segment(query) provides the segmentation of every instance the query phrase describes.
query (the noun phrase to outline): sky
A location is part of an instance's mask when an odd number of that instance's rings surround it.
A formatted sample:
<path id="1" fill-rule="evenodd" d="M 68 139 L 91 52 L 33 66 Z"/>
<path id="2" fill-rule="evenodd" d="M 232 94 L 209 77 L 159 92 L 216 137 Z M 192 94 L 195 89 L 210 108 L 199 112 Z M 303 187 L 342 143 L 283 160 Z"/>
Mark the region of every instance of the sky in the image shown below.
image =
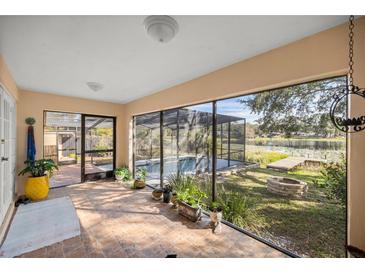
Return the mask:
<path id="1" fill-rule="evenodd" d="M 247 99 L 247 96 L 241 96 L 243 97 L 239 97 L 223 100 L 217 101 L 217 113 L 236 117 L 245 118 L 247 122 L 251 123 L 255 123 L 256 120 L 260 118 L 260 115 L 254 114 L 252 114 L 249 108 L 243 104 L 240 103 L 240 98 L 246 97 Z M 205 103 L 207 104 L 203 104 L 187 107 L 187 108 L 192 110 L 196 110 L 204 112 L 212 112 L 212 103 Z M 252 96 L 254 95 L 250 95 L 248 96 Z"/>

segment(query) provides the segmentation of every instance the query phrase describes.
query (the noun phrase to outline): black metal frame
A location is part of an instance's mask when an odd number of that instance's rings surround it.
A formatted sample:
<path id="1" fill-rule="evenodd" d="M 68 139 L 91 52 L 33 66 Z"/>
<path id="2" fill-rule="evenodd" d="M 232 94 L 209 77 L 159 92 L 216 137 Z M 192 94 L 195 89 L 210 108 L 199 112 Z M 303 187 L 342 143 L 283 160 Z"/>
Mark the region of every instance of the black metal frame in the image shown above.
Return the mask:
<path id="1" fill-rule="evenodd" d="M 77 114 L 81 115 L 81 163 L 80 174 L 81 178 L 80 182 L 75 184 L 83 183 L 89 180 L 84 174 L 85 168 L 84 169 L 85 163 L 85 149 L 84 150 L 85 144 L 85 139 L 84 135 L 85 131 L 85 125 L 84 116 L 95 117 L 106 118 L 113 119 L 113 149 L 109 151 L 113 153 L 113 170 L 111 171 L 94 173 L 90 174 L 85 174 L 90 176 L 94 175 L 93 178 L 89 178 L 92 180 L 106 177 L 108 178 L 114 176 L 114 170 L 116 166 L 116 144 L 117 140 L 116 129 L 116 116 L 109 116 L 94 114 L 73 112 L 57 110 L 53 110 L 43 109 L 43 123 L 42 146 L 42 152 L 44 156 L 44 145 L 45 121 L 45 114 L 48 112 L 66 113 L 73 114 Z M 63 186 L 57 186 L 53 188 L 65 187 Z M 95 152 L 103 152 L 99 150 Z"/>
<path id="2" fill-rule="evenodd" d="M 91 114 L 81 114 L 81 171 L 81 182 L 89 181 L 104 178 L 110 178 L 114 176 L 114 171 L 116 167 L 116 117 L 114 116 L 97 115 Z M 113 123 L 113 149 L 97 150 L 85 150 L 85 121 L 87 117 L 104 118 L 108 119 L 112 119 Z M 111 171 L 106 171 L 90 173 L 86 173 L 85 164 L 85 155 L 88 153 L 94 153 L 97 152 L 113 152 L 113 167 Z"/>
<path id="3" fill-rule="evenodd" d="M 216 120 L 217 102 L 221 101 L 259 93 L 282 89 L 320 81 L 334 79 L 340 77 L 347 77 L 347 75 L 340 74 L 336 76 L 325 78 L 321 78 L 314 80 L 309 81 L 275 88 L 257 91 L 239 95 L 231 96 L 215 100 L 203 101 L 199 103 L 190 104 L 172 108 L 168 108 L 157 111 L 143 113 L 132 116 L 133 122 L 133 145 L 135 148 L 135 138 L 134 134 L 135 126 L 135 118 L 143 115 L 157 113 L 162 113 L 165 111 L 177 110 L 186 107 L 194 106 L 202 104 L 206 104 L 210 103 L 213 104 L 213 143 L 212 147 L 213 152 L 212 181 L 212 200 L 215 201 L 216 191 L 216 167 L 217 153 L 216 148 L 217 124 Z M 269 246 L 277 250 L 282 252 L 287 255 L 294 258 L 299 257 L 298 255 L 275 244 L 265 239 L 235 225 L 226 221 L 222 221 L 227 225 Z M 348 245 L 348 182 L 347 178 L 348 164 L 348 134 L 346 134 L 346 192 L 347 193 L 346 198 L 346 248 Z M 135 168 L 135 162 L 134 147 L 133 150 L 133 171 Z M 163 126 L 162 122 L 160 125 L 160 131 Z M 348 114 L 348 102 L 347 104 L 347 116 Z M 164 162 L 160 162 L 160 166 L 162 166 Z M 164 146 L 160 146 L 160 153 L 162 148 Z M 160 168 L 160 172 L 164 170 Z M 164 174 L 160 173 L 160 177 Z M 149 186 L 153 188 L 153 186 Z"/>

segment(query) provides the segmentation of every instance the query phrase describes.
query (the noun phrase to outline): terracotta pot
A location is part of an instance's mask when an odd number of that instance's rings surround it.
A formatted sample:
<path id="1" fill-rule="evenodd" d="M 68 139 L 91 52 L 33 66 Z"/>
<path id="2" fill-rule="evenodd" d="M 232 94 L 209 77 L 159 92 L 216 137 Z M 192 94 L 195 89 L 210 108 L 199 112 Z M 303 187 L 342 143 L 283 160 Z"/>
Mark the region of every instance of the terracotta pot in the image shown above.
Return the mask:
<path id="1" fill-rule="evenodd" d="M 146 185 L 144 181 L 139 180 L 135 180 L 134 183 L 134 187 L 137 189 L 143 189 L 145 186 Z"/>
<path id="2" fill-rule="evenodd" d="M 177 194 L 175 193 L 173 193 L 171 199 L 171 203 L 172 203 L 174 208 L 178 207 L 177 206 Z"/>
<path id="3" fill-rule="evenodd" d="M 178 201 L 178 213 L 183 216 L 194 222 L 200 220 L 202 211 L 200 206 L 196 208 L 193 207 L 182 201 Z"/>
<path id="4" fill-rule="evenodd" d="M 160 200 L 162 198 L 163 192 L 161 189 L 154 189 L 152 192 L 152 198 L 156 200 Z"/>

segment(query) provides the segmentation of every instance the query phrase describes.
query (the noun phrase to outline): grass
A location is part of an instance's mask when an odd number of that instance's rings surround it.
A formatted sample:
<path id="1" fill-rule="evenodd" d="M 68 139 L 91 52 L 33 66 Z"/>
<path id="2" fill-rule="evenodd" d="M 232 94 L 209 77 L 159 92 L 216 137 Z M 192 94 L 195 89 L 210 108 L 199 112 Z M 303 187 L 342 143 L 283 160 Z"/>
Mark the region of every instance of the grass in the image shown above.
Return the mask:
<path id="1" fill-rule="evenodd" d="M 335 201 L 327 199 L 319 179 L 319 170 L 312 170 L 300 169 L 288 173 L 262 168 L 256 168 L 225 177 L 224 180 L 219 181 L 217 185 L 218 193 L 230 191 L 238 192 L 244 197 L 248 197 L 254 202 L 251 208 L 251 214 L 248 214 L 245 223 L 245 228 L 263 237 L 272 241 L 278 245 L 295 252 L 302 256 L 317 257 L 341 257 L 345 256 L 345 244 L 346 226 L 345 207 Z M 302 199 L 291 199 L 273 194 L 267 191 L 266 186 L 266 181 L 269 176 L 285 176 L 304 181 L 309 185 L 309 191 L 306 197 Z"/>
<path id="2" fill-rule="evenodd" d="M 323 137 L 292 137 L 288 138 L 282 137 L 271 137 L 273 138 L 267 137 L 258 137 L 252 138 L 252 140 L 259 141 L 271 141 L 275 140 L 280 141 L 294 140 L 307 141 L 318 141 L 335 142 L 342 141 L 340 142 L 345 142 L 345 138 L 343 136 L 340 136 L 336 137 L 327 137 L 329 138 Z"/>
<path id="3" fill-rule="evenodd" d="M 271 151 L 261 151 L 258 150 L 254 151 L 247 151 L 246 154 L 246 160 L 250 162 L 259 163 L 261 167 L 262 166 L 265 166 L 270 163 L 273 162 L 283 159 L 287 158 L 289 156 L 288 155 L 283 153 Z"/>

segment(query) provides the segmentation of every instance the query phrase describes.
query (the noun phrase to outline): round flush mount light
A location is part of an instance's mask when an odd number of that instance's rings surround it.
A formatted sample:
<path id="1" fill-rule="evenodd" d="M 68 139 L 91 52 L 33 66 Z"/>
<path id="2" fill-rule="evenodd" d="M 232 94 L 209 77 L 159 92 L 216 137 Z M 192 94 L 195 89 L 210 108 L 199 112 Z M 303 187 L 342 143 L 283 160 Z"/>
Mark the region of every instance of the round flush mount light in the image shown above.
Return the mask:
<path id="1" fill-rule="evenodd" d="M 92 91 L 96 92 L 100 91 L 103 87 L 104 86 L 100 83 L 96 82 L 86 82 L 86 84 Z"/>
<path id="2" fill-rule="evenodd" d="M 148 35 L 153 39 L 161 43 L 166 43 L 172 40 L 177 33 L 178 31 L 178 25 L 177 21 L 173 18 L 169 16 L 157 15 L 151 15 L 153 16 L 148 16 L 144 21 L 144 25 Z"/>

